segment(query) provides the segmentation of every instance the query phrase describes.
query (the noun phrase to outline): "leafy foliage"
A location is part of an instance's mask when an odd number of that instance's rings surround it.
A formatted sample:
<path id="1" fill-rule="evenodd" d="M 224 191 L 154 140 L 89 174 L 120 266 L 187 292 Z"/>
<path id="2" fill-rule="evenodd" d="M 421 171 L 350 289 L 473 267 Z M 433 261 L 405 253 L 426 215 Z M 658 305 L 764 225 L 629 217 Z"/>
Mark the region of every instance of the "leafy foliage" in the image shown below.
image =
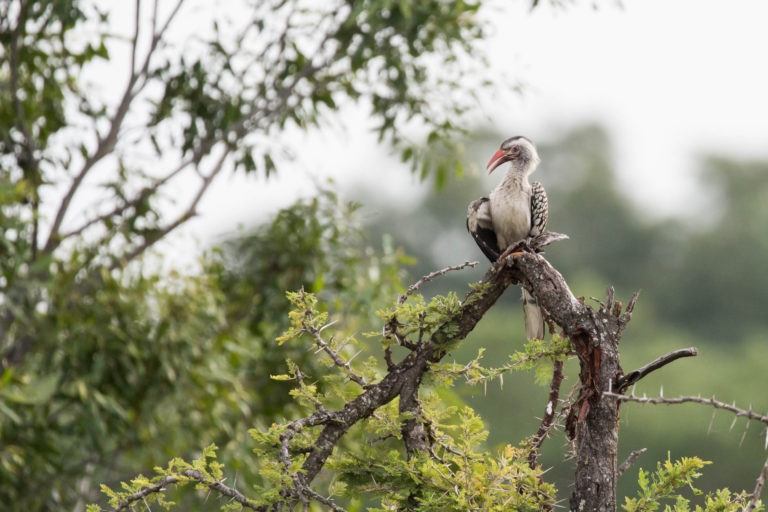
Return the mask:
<path id="1" fill-rule="evenodd" d="M 259 311 L 259 323 L 253 324 L 249 313 L 257 297 L 233 289 L 231 284 L 259 278 L 256 288 L 263 297 L 277 297 L 286 285 L 312 287 L 333 305 L 328 312 L 346 311 L 348 321 L 355 326 L 358 311 L 376 308 L 383 296 L 391 297 L 399 286 L 399 254 L 390 250 L 376 251 L 363 241 L 352 210 L 328 191 L 309 202 L 301 202 L 277 214 L 273 222 L 254 231 L 252 247 L 241 240 L 210 256 L 204 265 L 210 270 L 201 276 L 149 277 L 103 273 L 97 282 L 59 272 L 48 286 L 49 308 L 35 312 L 34 326 L 38 349 L 28 353 L 23 370 L 7 368 L 0 382 L 1 439 L 5 448 L 0 456 L 1 499 L 35 509 L 50 501 L 67 502 L 78 498 L 77 482 L 86 463 L 96 479 L 106 479 L 108 466 L 118 471 L 159 464 L 166 453 L 184 454 L 205 441 L 220 444 L 222 462 L 245 477 L 252 474 L 243 458 L 243 440 L 250 425 L 266 424 L 287 413 L 289 385 L 268 379 L 287 357 L 294 358 L 313 374 L 325 368 L 299 347 L 275 347 L 272 334 L 284 328 L 289 302 L 273 299 Z M 304 240 L 290 255 L 303 266 L 300 273 L 272 273 L 258 266 L 271 264 L 246 251 L 279 246 L 289 236 Z M 350 267 L 360 269 L 356 277 L 339 280 L 324 277 L 341 252 L 341 245 Z M 27 490 L 44 482 L 57 490 L 57 494 L 34 493 Z M 285 223 L 285 219 L 298 214 L 309 224 Z M 223 266 L 223 259 L 237 259 L 241 265 L 231 268 Z M 328 238 L 330 228 L 346 235 Z M 356 291 L 366 287 L 366 298 Z M 120 465 L 112 466 L 118 453 Z"/>
<path id="2" fill-rule="evenodd" d="M 478 510 L 539 510 L 554 503 L 555 489 L 541 479 L 541 468 L 531 469 L 527 463 L 525 450 L 508 445 L 496 456 L 481 447 L 487 433 L 480 418 L 469 408 L 452 409 L 435 414 L 441 422 L 432 424 L 433 433 L 440 442 L 435 454 L 421 454 L 408 460 L 399 451 L 391 449 L 385 450 L 368 447 L 357 453 L 347 453 L 328 463 L 329 467 L 339 472 L 338 479 L 343 481 L 347 496 L 368 495 L 381 497 L 381 508 L 371 508 L 378 511 L 407 508 L 416 499 L 418 510 L 433 511 L 444 510 L 455 511 Z M 435 412 L 428 406 L 425 415 L 428 421 Z M 388 435 L 397 436 L 398 428 L 393 428 Z"/>
<path id="3" fill-rule="evenodd" d="M 494 456 L 483 447 L 487 432 L 482 421 L 469 407 L 445 406 L 445 390 L 422 392 L 421 411 L 416 419 L 427 427 L 433 448 L 428 452 L 408 454 L 401 443 L 403 422 L 414 418 L 413 414 L 400 412 L 396 400 L 378 409 L 369 420 L 355 425 L 344 439 L 341 448 L 329 458 L 317 486 L 323 488 L 327 498 L 308 488 L 304 496 L 337 507 L 335 500 L 348 501 L 350 509 L 359 509 L 362 504 L 382 506 L 371 510 L 386 510 L 418 504 L 419 510 L 507 510 L 511 505 L 517 510 L 539 510 L 555 502 L 555 488 L 543 480 L 541 468 L 529 466 L 526 448 L 507 447 Z M 289 313 L 290 325 L 277 342 L 282 345 L 310 342 L 315 347 L 329 346 L 330 351 L 317 350 L 316 355 L 328 361 L 331 370 L 314 375 L 310 382 L 307 371 L 292 361 L 287 361 L 288 373 L 271 376 L 275 381 L 296 383 L 290 393 L 296 405 L 297 420 L 275 422 L 268 429 L 250 429 L 256 456 L 247 463 L 258 469 L 250 480 L 254 487 L 253 507 L 265 507 L 293 501 L 293 484 L 304 473 L 302 467 L 310 450 L 317 442 L 317 420 L 357 398 L 368 385 L 355 379 L 363 376 L 371 382 L 382 377 L 374 359 L 364 364 L 361 372 L 351 367 L 351 354 L 359 350 L 360 341 L 345 335 L 342 347 L 321 338 L 328 329 L 337 332 L 348 328 L 344 318 L 330 326 L 328 314 L 321 311 L 321 304 L 314 295 L 300 291 L 287 294 L 295 308 Z M 387 314 L 399 318 L 401 326 L 407 326 L 406 318 L 445 322 L 453 308 L 452 300 L 436 296 L 431 311 L 417 295 L 414 307 L 398 304 Z M 104 489 L 113 504 L 149 489 L 164 477 L 178 475 L 169 468 L 153 480 L 139 479 L 127 484 L 125 494 Z M 174 469 L 183 467 L 171 462 Z"/>
<path id="4" fill-rule="evenodd" d="M 476 20 L 480 1 L 337 1 L 323 4 L 302 0 L 246 2 L 243 17 L 218 12 L 211 33 L 201 32 L 191 41 L 175 41 L 168 35 L 184 0 L 159 17 L 137 11 L 135 32 L 111 39 L 106 29 L 108 14 L 86 0 L 23 2 L 0 2 L 0 143 L 0 446 L 0 501 L 26 510 L 71 509 L 93 494 L 96 484 L 178 454 L 189 459 L 192 447 L 219 444 L 221 464 L 210 447 L 191 464 L 177 457 L 153 478 L 136 477 L 119 491 L 105 490 L 112 505 L 152 485 L 193 481 L 209 491 L 222 483 L 225 468 L 254 483 L 262 504 L 283 500 L 282 490 L 297 478 L 316 424 L 293 434 L 289 445 L 296 450 L 286 465 L 278 452 L 292 417 L 341 405 L 383 374 L 380 363 L 370 358 L 352 371 L 353 349 L 371 350 L 352 335 L 371 322 L 371 314 L 399 289 L 401 254 L 386 243 L 382 252 L 370 248 L 346 217 L 355 211 L 328 191 L 282 212 L 270 225 L 225 246 L 205 260 L 201 276 L 157 276 L 138 259 L 194 215 L 209 186 L 227 168 L 272 175 L 294 151 L 285 131 L 319 126 L 336 111 L 356 102 L 368 108 L 380 139 L 391 144 L 422 178 L 432 175 L 440 186 L 452 169 L 461 174 L 463 145 L 449 143 L 476 91 L 486 88 L 477 44 L 484 35 Z M 337 497 L 360 509 L 362 492 L 382 507 L 411 505 L 415 499 L 424 510 L 514 507 L 535 510 L 554 502 L 554 488 L 525 463 L 525 448 L 504 447 L 498 455 L 485 451 L 486 428 L 470 408 L 445 406 L 456 401 L 446 390 L 426 388 L 418 414 L 400 411 L 394 402 L 346 436 L 344 450 L 328 460 L 327 498 L 313 496 L 320 504 Z M 588 228 L 603 234 L 606 245 L 572 258 L 574 266 L 608 257 L 617 279 L 631 285 L 627 267 L 639 272 L 656 270 L 638 258 L 660 232 L 637 225 L 614 193 L 599 134 L 592 129 L 562 148 L 596 148 L 575 171 L 585 178 L 570 190 L 572 203 L 591 204 Z M 415 347 L 431 334 L 450 335 L 452 326 L 436 327 L 456 310 L 458 298 L 447 294 L 387 310 L 381 342 L 389 350 L 399 336 Z M 747 186 L 725 178 L 734 168 L 728 161 L 710 163 L 732 200 L 716 227 L 740 225 L 725 242 L 733 246 L 761 231 L 759 164 L 737 169 Z M 476 358 L 467 368 L 435 367 L 449 381 L 460 375 L 477 382 L 566 354 L 557 340 L 551 345 L 530 346 L 503 367 L 483 369 Z M 127 44 L 130 62 L 123 89 L 112 99 L 81 81 L 96 61 L 107 61 L 118 44 Z M 645 480 L 635 506 L 654 507 L 676 485 L 689 484 L 695 472 L 692 464 L 665 466 Z M 399 444 L 402 424 L 419 419 L 433 441 L 434 453 L 407 454 Z M 718 253 L 719 245 L 691 237 L 683 265 Z M 727 509 L 745 500 L 724 490 L 706 497 L 706 510 Z M 751 314 L 762 287 L 750 275 L 738 310 Z M 199 508 L 199 502 L 168 490 L 168 500 L 157 494 L 157 503 Z M 732 260 L 741 271 L 759 266 L 762 247 Z M 176 185 L 183 175 L 198 181 L 190 197 L 178 197 Z M 255 464 L 245 453 L 247 427 L 261 456 Z M 302 290 L 291 298 L 298 313 L 288 321 L 284 290 Z M 326 338 L 322 330 L 341 318 L 342 336 Z M 271 342 L 280 332 L 287 332 L 282 347 Z M 676 509 L 687 510 L 688 502 L 676 496 Z M 311 357 L 306 341 L 323 357 Z M 285 359 L 289 370 L 276 370 Z"/>
<path id="5" fill-rule="evenodd" d="M 203 449 L 201 455 L 191 463 L 179 458 L 172 459 L 166 468 L 155 467 L 156 477 L 150 478 L 140 475 L 128 482 L 122 484 L 122 491 L 115 491 L 105 485 L 101 485 L 101 491 L 107 496 L 110 506 L 116 509 L 140 494 L 143 503 L 148 507 L 155 502 L 166 511 L 177 504 L 172 501 L 168 501 L 164 492 L 164 486 L 171 483 L 181 486 L 193 481 L 197 490 L 210 490 L 219 481 L 223 479 L 222 465 L 216 460 L 216 445 L 210 445 Z M 98 512 L 102 510 L 99 505 L 88 505 L 87 512 Z M 147 489 L 154 489 L 158 492 L 147 492 Z M 236 502 L 236 508 L 240 508 L 242 504 Z M 229 509 L 233 507 L 226 506 L 222 509 Z"/>
<path id="6" fill-rule="evenodd" d="M 28 510 L 75 507 L 98 481 L 108 481 L 128 467 L 150 467 L 170 453 L 184 455 L 193 447 L 216 441 L 230 469 L 249 475 L 248 468 L 235 462 L 247 428 L 285 414 L 285 384 L 266 377 L 288 356 L 314 372 L 315 362 L 296 349 L 272 347 L 270 340 L 286 327 L 284 290 L 304 287 L 327 300 L 329 314 L 344 310 L 351 322 L 363 322 L 384 295 L 393 296 L 399 284 L 401 255 L 387 245 L 381 253 L 369 247 L 348 217 L 354 210 L 324 191 L 321 197 L 280 213 L 274 223 L 206 258 L 201 276 L 158 275 L 140 258 L 193 216 L 213 181 L 231 168 L 270 175 L 283 166 L 291 149 L 281 135 L 288 129 L 314 127 L 353 101 L 367 106 L 381 139 L 402 148 L 423 139 L 437 145 L 459 129 L 446 121 L 466 107 L 465 76 L 482 34 L 475 18 L 480 2 L 313 2 L 301 0 L 229 3 L 216 11 L 210 27 L 186 39 L 177 21 L 187 2 L 135 2 L 135 24 L 109 19 L 112 12 L 89 0 L 0 2 L 0 184 L 0 454 L 0 501 Z M 97 71 L 96 63 L 125 80 L 113 92 L 85 80 Z M 414 140 L 406 140 L 405 125 L 416 128 Z M 122 69 L 111 57 L 126 54 Z"/>
<path id="7" fill-rule="evenodd" d="M 688 487 L 693 494 L 703 494 L 693 486 L 693 481 L 702 474 L 697 471 L 711 462 L 704 461 L 697 457 L 688 458 L 684 457 L 674 462 L 668 459 L 662 463 L 658 463 L 656 472 L 650 473 L 640 469 L 638 476 L 639 489 L 638 498 L 626 498 L 622 508 L 628 512 L 654 511 L 660 509 L 662 500 L 674 501 L 674 506 L 667 505 L 664 510 L 668 512 L 688 512 L 692 510 L 700 512 L 731 511 L 735 512 L 745 510 L 751 497 L 744 493 L 734 495 L 727 489 L 719 490 L 706 496 L 704 506 L 697 505 L 694 510 L 690 508 L 690 501 L 678 493 L 678 489 L 682 487 Z M 754 510 L 763 510 L 761 506 Z"/>
<path id="8" fill-rule="evenodd" d="M 515 371 L 536 369 L 537 380 L 541 383 L 549 383 L 545 380 L 551 375 L 551 363 L 557 360 L 563 360 L 572 352 L 570 341 L 554 334 L 550 340 L 542 340 L 534 339 L 527 342 L 523 351 L 518 351 L 509 356 L 509 362 L 504 366 L 493 368 L 486 368 L 480 365 L 480 360 L 483 356 L 484 348 L 479 349 L 476 357 L 463 365 L 454 362 L 436 364 L 432 366 L 433 373 L 450 386 L 456 378 L 464 378 L 468 384 L 475 384 L 497 378 L 503 383 L 503 374 L 510 371 Z"/>

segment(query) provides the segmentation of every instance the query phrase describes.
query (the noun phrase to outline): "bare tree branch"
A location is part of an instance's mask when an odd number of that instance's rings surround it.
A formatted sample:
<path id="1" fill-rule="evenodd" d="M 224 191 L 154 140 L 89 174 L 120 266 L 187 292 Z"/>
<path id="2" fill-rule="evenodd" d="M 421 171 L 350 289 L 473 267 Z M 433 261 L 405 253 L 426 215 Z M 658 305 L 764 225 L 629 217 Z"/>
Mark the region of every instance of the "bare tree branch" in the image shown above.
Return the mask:
<path id="1" fill-rule="evenodd" d="M 624 313 L 619 316 L 618 315 L 619 333 L 622 333 L 624 329 L 630 320 L 635 306 L 639 297 L 640 292 L 638 291 L 633 294 L 633 295 L 628 304 Z M 617 316 L 620 312 L 620 303 L 616 303 L 615 313 Z"/>
<path id="2" fill-rule="evenodd" d="M 617 472 L 617 476 L 622 476 L 625 471 L 643 454 L 647 451 L 647 448 L 642 448 L 637 450 L 632 451 L 629 455 L 618 467 Z"/>
<path id="3" fill-rule="evenodd" d="M 144 242 L 137 247 L 123 255 L 110 266 L 110 269 L 115 269 L 130 262 L 178 227 L 196 215 L 196 210 L 199 203 L 216 176 L 220 173 L 227 158 L 230 152 L 229 148 L 225 148 L 213 168 L 208 175 L 203 177 L 201 184 L 196 194 L 184 212 L 183 212 L 173 221 L 152 235 L 147 237 Z"/>
<path id="4" fill-rule="evenodd" d="M 21 160 L 29 159 L 28 165 L 35 163 L 34 156 L 34 141 L 31 132 L 27 123 L 20 95 L 19 80 L 19 69 L 20 63 L 19 59 L 20 43 L 20 39 L 22 39 L 25 27 L 28 7 L 22 3 L 19 7 L 19 10 L 15 25 L 11 31 L 9 45 L 10 50 L 8 55 L 9 65 L 9 81 L 11 98 L 16 116 L 16 123 L 24 138 L 24 143 L 21 145 L 23 153 Z"/>
<path id="5" fill-rule="evenodd" d="M 557 409 L 561 384 L 563 379 L 563 361 L 557 359 L 553 364 L 553 374 L 546 409 L 539 428 L 533 439 L 533 445 L 528 456 L 528 465 L 533 469 L 537 465 L 540 448 L 547 436 L 553 424 Z"/>
<path id="6" fill-rule="evenodd" d="M 146 79 L 153 56 L 159 42 L 184 1 L 178 0 L 159 32 L 154 33 L 145 57 L 142 67 L 138 72 L 132 67 L 128 80 L 120 101 L 112 118 L 106 136 L 97 135 L 98 143 L 95 151 L 85 159 L 83 166 L 72 181 L 59 206 L 50 229 L 49 235 L 43 250 L 47 253 L 51 252 L 62 242 L 59 231 L 70 206 L 72 200 L 86 177 L 97 163 L 103 158 L 111 153 L 117 143 L 122 125 L 134 99 L 143 89 L 147 83 Z M 138 23 L 137 32 L 134 37 L 138 38 Z M 132 58 L 131 66 L 135 65 Z"/>
<path id="7" fill-rule="evenodd" d="M 38 241 L 40 221 L 39 216 L 39 192 L 38 188 L 42 182 L 39 165 L 39 159 L 36 154 L 36 144 L 25 114 L 21 96 L 22 92 L 19 85 L 20 71 L 20 50 L 23 41 L 29 6 L 21 2 L 15 26 L 10 30 L 10 35 L 8 55 L 9 69 L 9 91 L 15 115 L 15 128 L 19 130 L 23 139 L 15 152 L 16 160 L 23 173 L 27 183 L 31 187 L 29 200 L 32 207 L 32 230 L 30 236 L 30 263 L 36 259 L 38 250 Z"/>
<path id="8" fill-rule="evenodd" d="M 575 437 L 576 473 L 574 490 L 570 499 L 570 508 L 578 510 L 615 510 L 616 504 L 618 401 L 606 395 L 619 376 L 623 374 L 619 360 L 618 347 L 622 328 L 613 308 L 601 307 L 598 312 L 574 296 L 563 277 L 540 255 L 525 249 L 526 243 L 534 252 L 540 244 L 538 238 L 515 245 L 507 250 L 504 265 L 512 267 L 536 298 L 538 302 L 568 338 L 580 362 L 580 385 L 579 396 L 570 408 L 566 423 L 566 430 Z"/>
<path id="9" fill-rule="evenodd" d="M 755 489 L 754 490 L 749 505 L 746 510 L 750 512 L 756 509 L 760 500 L 760 496 L 765 483 L 768 478 L 768 460 L 767 458 L 756 481 Z"/>
<path id="10" fill-rule="evenodd" d="M 737 416 L 742 416 L 752 420 L 758 421 L 768 425 L 768 415 L 761 415 L 753 412 L 751 408 L 747 410 L 739 408 L 734 405 L 725 403 L 717 400 L 713 397 L 709 398 L 703 398 L 700 396 L 683 396 L 675 398 L 656 397 L 650 398 L 645 396 L 639 397 L 632 395 L 623 395 L 611 392 L 603 394 L 620 401 L 650 404 L 660 404 L 671 405 L 685 403 L 689 402 L 712 406 L 717 409 L 723 409 L 733 413 Z"/>
<path id="11" fill-rule="evenodd" d="M 683 348 L 659 357 L 655 360 L 633 371 L 626 375 L 619 378 L 617 382 L 617 391 L 621 393 L 650 373 L 680 358 L 687 357 L 692 357 L 698 355 L 698 351 L 695 347 Z"/>
<path id="12" fill-rule="evenodd" d="M 172 179 L 177 176 L 189 165 L 193 163 L 190 157 L 178 165 L 175 169 L 153 183 L 139 191 L 135 197 L 116 206 L 111 210 L 105 213 L 92 218 L 83 223 L 82 225 L 67 232 L 59 235 L 59 240 L 62 241 L 82 233 L 87 229 L 98 223 L 113 219 L 122 214 L 130 208 L 137 205 L 158 193 L 160 188 Z"/>
<path id="13" fill-rule="evenodd" d="M 439 275 L 445 275 L 450 271 L 456 271 L 468 267 L 475 267 L 478 263 L 478 261 L 467 261 L 462 264 L 453 266 L 449 266 L 439 270 L 435 271 L 423 276 L 420 280 L 408 287 L 405 293 L 400 296 L 397 302 L 399 304 L 405 303 L 409 296 L 421 287 L 425 283 Z"/>
<path id="14" fill-rule="evenodd" d="M 130 68 L 132 76 L 135 72 L 135 66 L 136 62 L 138 41 L 140 32 L 140 22 L 141 4 L 141 0 L 135 0 L 135 13 L 134 24 L 135 22 L 134 34 L 131 43 L 131 55 Z"/>

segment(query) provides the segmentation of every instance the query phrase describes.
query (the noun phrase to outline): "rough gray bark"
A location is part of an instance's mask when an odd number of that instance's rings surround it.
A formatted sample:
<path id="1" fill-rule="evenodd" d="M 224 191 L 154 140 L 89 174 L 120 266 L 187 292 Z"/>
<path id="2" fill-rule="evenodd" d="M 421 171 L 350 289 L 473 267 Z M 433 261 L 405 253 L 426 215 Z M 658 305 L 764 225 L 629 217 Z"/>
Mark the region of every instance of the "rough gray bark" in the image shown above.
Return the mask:
<path id="1" fill-rule="evenodd" d="M 507 257 L 506 265 L 511 265 L 514 275 L 536 296 L 539 303 L 570 340 L 580 362 L 580 389 L 578 397 L 569 414 L 566 425 L 568 432 L 576 441 L 576 471 L 574 489 L 570 499 L 570 510 L 612 512 L 616 510 L 617 453 L 619 406 L 617 399 L 602 394 L 617 389 L 617 382 L 623 375 L 619 360 L 618 344 L 623 330 L 630 318 L 637 296 L 633 297 L 624 314 L 620 303 L 614 302 L 613 290 L 609 288 L 607 299 L 597 311 L 573 295 L 563 277 L 541 255 L 528 252 L 516 252 Z"/>

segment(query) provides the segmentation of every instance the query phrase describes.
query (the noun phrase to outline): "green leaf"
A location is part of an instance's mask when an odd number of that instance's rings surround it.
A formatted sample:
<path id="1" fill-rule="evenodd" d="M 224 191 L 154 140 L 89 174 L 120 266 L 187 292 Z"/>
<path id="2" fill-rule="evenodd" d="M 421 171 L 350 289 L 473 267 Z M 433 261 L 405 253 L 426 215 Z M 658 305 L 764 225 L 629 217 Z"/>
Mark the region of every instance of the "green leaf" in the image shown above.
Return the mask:
<path id="1" fill-rule="evenodd" d="M 22 424 L 22 420 L 20 416 L 14 411 L 3 402 L 5 401 L 0 400 L 0 412 L 10 418 L 12 422 L 18 425 Z"/>
<path id="2" fill-rule="evenodd" d="M 47 402 L 57 390 L 60 376 L 57 372 L 49 375 L 33 380 L 27 384 L 18 384 L 4 388 L 0 392 L 0 396 L 11 402 L 29 405 L 37 405 Z"/>

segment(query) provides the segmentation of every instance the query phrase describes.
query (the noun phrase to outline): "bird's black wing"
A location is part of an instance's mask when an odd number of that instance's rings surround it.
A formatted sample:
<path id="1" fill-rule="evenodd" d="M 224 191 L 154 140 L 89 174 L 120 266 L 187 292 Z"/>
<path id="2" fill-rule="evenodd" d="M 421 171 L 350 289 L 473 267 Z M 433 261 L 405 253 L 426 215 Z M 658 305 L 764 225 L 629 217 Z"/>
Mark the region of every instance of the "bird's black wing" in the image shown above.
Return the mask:
<path id="1" fill-rule="evenodd" d="M 486 196 L 471 202 L 468 208 L 466 223 L 468 230 L 478 246 L 485 255 L 491 262 L 495 262 L 499 257 L 501 252 L 499 249 L 495 232 L 493 228 L 491 217 L 489 200 Z"/>

